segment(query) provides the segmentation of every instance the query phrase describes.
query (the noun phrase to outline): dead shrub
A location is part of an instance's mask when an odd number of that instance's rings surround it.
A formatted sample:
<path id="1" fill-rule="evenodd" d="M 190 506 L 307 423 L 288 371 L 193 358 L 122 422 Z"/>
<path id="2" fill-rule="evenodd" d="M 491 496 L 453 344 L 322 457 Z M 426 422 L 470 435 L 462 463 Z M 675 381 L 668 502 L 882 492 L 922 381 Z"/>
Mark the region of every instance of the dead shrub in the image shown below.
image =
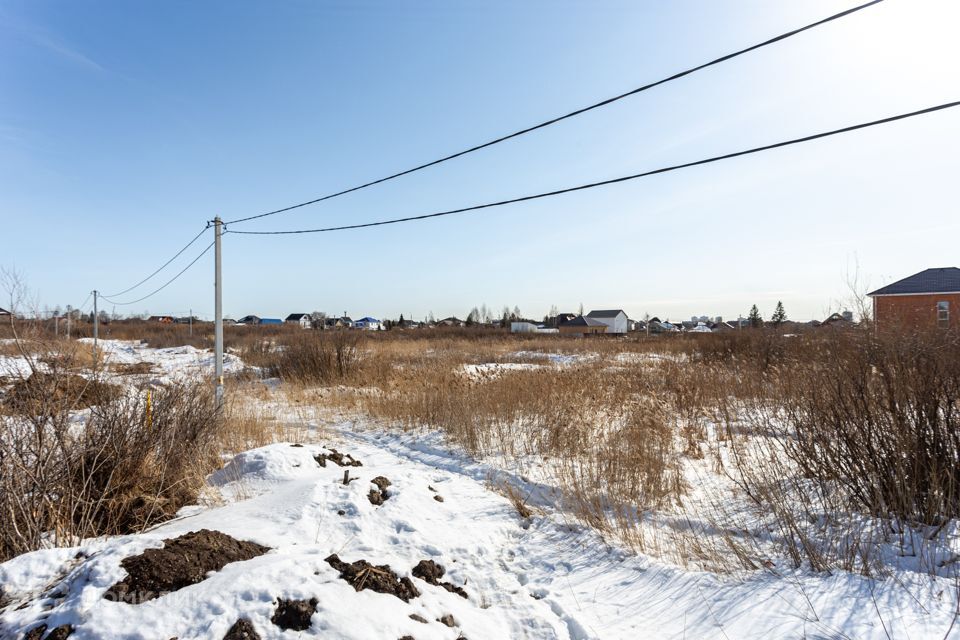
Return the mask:
<path id="1" fill-rule="evenodd" d="M 66 406 L 71 410 L 84 408 L 112 401 L 119 396 L 119 387 L 96 379 L 56 371 L 52 373 L 35 372 L 28 377 L 16 380 L 3 397 L 2 403 L 5 410 L 10 413 L 46 416 L 56 415 Z"/>
<path id="2" fill-rule="evenodd" d="M 270 347 L 262 361 L 270 375 L 286 381 L 304 384 L 322 384 L 346 379 L 356 371 L 360 355 L 358 348 L 360 338 L 357 333 L 344 331 L 318 332 L 301 331 L 286 338 L 280 343 Z"/>
<path id="3" fill-rule="evenodd" d="M 210 392 L 204 387 L 179 384 L 149 390 L 152 402 L 149 410 L 145 401 L 148 388 L 120 394 L 91 407 L 89 417 L 80 424 L 71 418 L 77 399 L 66 394 L 59 395 L 57 403 L 49 400 L 42 411 L 5 417 L 0 439 L 0 507 L 6 523 L 0 530 L 0 558 L 5 559 L 48 544 L 69 546 L 81 538 L 138 531 L 174 515 L 179 508 L 195 501 L 207 471 L 216 463 L 214 445 L 218 423 Z"/>

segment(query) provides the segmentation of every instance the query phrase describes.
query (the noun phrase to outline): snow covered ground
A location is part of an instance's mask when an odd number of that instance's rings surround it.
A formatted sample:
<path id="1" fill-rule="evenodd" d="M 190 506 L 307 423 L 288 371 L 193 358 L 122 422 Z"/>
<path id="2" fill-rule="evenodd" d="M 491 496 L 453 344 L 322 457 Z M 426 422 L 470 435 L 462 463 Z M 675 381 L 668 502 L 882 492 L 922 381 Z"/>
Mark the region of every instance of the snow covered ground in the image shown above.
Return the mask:
<path id="1" fill-rule="evenodd" d="M 108 365 L 127 365 L 145 363 L 152 365 L 154 369 L 147 375 L 150 380 L 157 382 L 182 381 L 204 375 L 209 377 L 213 375 L 214 367 L 214 354 L 209 350 L 196 348 L 189 345 L 158 349 L 151 348 L 142 342 L 125 340 L 99 340 L 98 347 L 103 354 L 104 362 Z M 242 371 L 245 365 L 240 358 L 228 353 L 224 353 L 224 373 L 228 375 Z M 92 345 L 92 339 L 85 338 L 77 341 Z"/>
<path id="2" fill-rule="evenodd" d="M 313 456 L 330 450 L 317 443 L 298 447 L 283 442 L 237 455 L 209 480 L 223 500 L 222 506 L 187 508 L 180 517 L 145 534 L 90 541 L 79 548 L 36 551 L 0 565 L 0 581 L 13 602 L 0 617 L 0 629 L 26 629 L 42 621 L 50 628 L 65 624 L 74 626 L 73 638 L 220 638 L 241 616 L 249 619 L 263 638 L 324 637 L 347 638 L 590 638 L 943 638 L 954 613 L 949 585 L 920 578 L 906 585 L 843 574 L 825 575 L 757 573 L 743 579 L 687 571 L 607 546 L 596 533 L 547 511 L 525 520 L 486 480 L 499 471 L 446 450 L 438 436 L 417 438 L 362 429 L 345 422 L 323 444 L 362 460 L 362 467 L 319 466 Z M 213 529 L 272 548 L 265 556 L 228 565 L 203 581 L 139 605 L 105 600 L 104 593 L 125 575 L 119 561 L 178 535 L 201 529 Z M 399 576 L 407 576 L 420 560 L 431 559 L 447 568 L 445 579 L 467 591 L 468 599 L 413 578 L 421 595 L 407 603 L 392 595 L 352 589 L 324 559 L 334 552 L 347 562 L 361 559 L 390 566 Z M 272 624 L 277 598 L 318 599 L 310 629 L 298 635 Z M 369 502 L 370 480 L 379 475 L 390 479 L 389 497 L 380 507 Z M 449 613 L 457 623 L 451 628 L 436 621 Z M 64 592 L 62 599 L 37 597 L 52 590 Z M 342 485 L 344 468 L 357 479 Z M 417 613 L 427 624 L 409 618 Z M 81 550 L 88 558 L 74 559 Z"/>

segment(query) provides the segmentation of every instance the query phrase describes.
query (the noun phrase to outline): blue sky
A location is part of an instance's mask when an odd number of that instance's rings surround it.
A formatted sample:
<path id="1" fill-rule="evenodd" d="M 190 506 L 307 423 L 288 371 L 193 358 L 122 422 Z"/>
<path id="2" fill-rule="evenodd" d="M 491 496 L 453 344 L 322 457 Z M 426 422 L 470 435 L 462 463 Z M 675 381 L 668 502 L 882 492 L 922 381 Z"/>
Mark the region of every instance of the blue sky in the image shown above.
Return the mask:
<path id="1" fill-rule="evenodd" d="M 856 4 L 824 1 L 530 2 L 62 2 L 0 0 L 0 265 L 21 272 L 41 305 L 79 305 L 90 290 L 119 291 L 148 275 L 216 215 L 228 220 L 303 201 L 426 161 L 607 97 Z M 233 317 L 321 310 L 382 317 L 466 314 L 474 305 L 511 306 L 537 318 L 555 304 L 561 309 L 622 307 L 632 316 L 744 315 L 754 302 L 768 316 L 781 298 L 791 318 L 812 319 L 844 305 L 848 272 L 875 287 L 926 268 L 957 265 L 960 108 L 839 138 L 581 193 L 428 222 L 332 234 L 272 237 L 228 235 L 224 238 L 225 312 Z M 960 99 L 959 4 L 953 0 L 889 0 L 851 17 L 542 131 L 381 186 L 242 226 L 248 229 L 296 229 L 412 215 L 600 180 Z M 212 251 L 182 278 L 154 298 L 116 311 L 212 314 Z M 206 243 L 198 242 L 171 269 L 121 300 L 146 294 L 182 268 Z"/>

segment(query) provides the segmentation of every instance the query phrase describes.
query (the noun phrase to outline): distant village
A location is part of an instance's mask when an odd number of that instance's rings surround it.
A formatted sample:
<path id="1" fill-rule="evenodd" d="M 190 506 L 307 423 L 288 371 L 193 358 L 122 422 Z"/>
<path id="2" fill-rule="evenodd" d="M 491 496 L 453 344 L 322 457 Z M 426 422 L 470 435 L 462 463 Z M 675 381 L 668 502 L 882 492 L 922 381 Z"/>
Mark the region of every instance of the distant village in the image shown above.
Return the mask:
<path id="1" fill-rule="evenodd" d="M 547 333 L 576 336 L 623 334 L 638 332 L 653 334 L 685 332 L 704 333 L 720 332 L 765 326 L 776 326 L 788 331 L 827 325 L 855 325 L 853 313 L 848 311 L 832 314 L 824 320 L 801 323 L 787 320 L 780 306 L 782 316 L 765 321 L 756 313 L 727 322 L 721 317 L 695 316 L 688 320 L 670 321 L 652 317 L 641 320 L 630 319 L 623 309 L 593 310 L 588 313 L 558 313 L 538 321 L 523 318 L 517 313 L 505 313 L 500 319 L 491 319 L 472 312 L 464 319 L 453 316 L 437 320 L 431 319 L 420 321 L 401 317 L 397 320 L 381 320 L 370 316 L 354 319 L 347 315 L 331 316 L 321 312 L 307 313 L 292 313 L 282 319 L 248 315 L 236 320 L 229 318 L 223 319 L 224 325 L 241 326 L 297 326 L 303 329 L 380 331 L 396 329 L 424 329 L 450 327 L 500 329 L 508 329 L 512 333 Z M 161 315 L 149 317 L 147 321 L 168 324 L 185 324 L 191 322 L 191 318 Z"/>
<path id="2" fill-rule="evenodd" d="M 801 322 L 789 320 L 782 303 L 778 302 L 774 313 L 765 320 L 754 305 L 747 316 L 728 321 L 720 316 L 694 316 L 687 320 L 673 320 L 650 317 L 631 319 L 623 309 L 604 309 L 573 313 L 561 313 L 554 308 L 540 321 L 523 317 L 519 309 L 504 308 L 499 317 L 495 317 L 485 305 L 473 308 L 464 320 L 453 316 L 437 320 L 430 314 L 422 321 L 401 316 L 395 320 L 382 320 L 368 315 L 355 320 L 345 313 L 336 317 L 323 312 L 293 313 L 281 318 L 262 317 L 254 314 L 244 316 L 237 320 L 225 318 L 223 324 L 237 326 L 298 326 L 302 329 L 379 331 L 397 329 L 417 329 L 455 327 L 507 330 L 513 333 L 551 333 L 573 336 L 618 335 L 641 332 L 653 335 L 673 333 L 711 333 L 737 331 L 749 328 L 775 327 L 787 334 L 823 327 L 854 327 L 858 322 L 850 310 L 832 313 L 822 320 Z M 960 269 L 953 267 L 927 269 L 866 294 L 872 301 L 872 310 L 860 309 L 879 326 L 886 325 L 904 328 L 955 328 L 960 326 Z M 59 308 L 35 315 L 39 319 L 90 322 L 94 315 L 67 306 L 64 313 Z M 129 319 L 165 324 L 191 324 L 200 322 L 196 316 L 145 315 Z M 121 319 L 101 310 L 97 317 L 102 324 Z M 9 311 L 0 308 L 0 318 L 11 315 Z"/>

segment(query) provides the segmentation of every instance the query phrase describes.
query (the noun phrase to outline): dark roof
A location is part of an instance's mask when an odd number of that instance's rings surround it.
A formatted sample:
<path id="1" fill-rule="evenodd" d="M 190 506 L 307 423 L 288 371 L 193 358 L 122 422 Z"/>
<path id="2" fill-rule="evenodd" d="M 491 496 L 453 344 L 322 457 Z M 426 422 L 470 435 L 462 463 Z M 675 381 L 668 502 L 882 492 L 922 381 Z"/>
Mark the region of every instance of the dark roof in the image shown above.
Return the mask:
<path id="1" fill-rule="evenodd" d="M 605 323 L 599 321 L 589 317 L 580 316 L 572 320 L 560 324 L 561 327 L 576 326 L 606 326 Z"/>
<path id="2" fill-rule="evenodd" d="M 0 315 L 11 315 L 10 312 L 2 308 L 0 308 Z"/>
<path id="3" fill-rule="evenodd" d="M 960 292 L 960 268 L 952 267 L 934 268 L 925 270 L 869 293 L 868 296 L 875 296 L 905 294 L 948 293 Z"/>
<path id="4" fill-rule="evenodd" d="M 621 313 L 627 314 L 620 309 L 616 309 L 614 310 L 593 310 L 588 313 L 586 317 L 597 318 L 611 318 L 615 317 Z"/>
<path id="5" fill-rule="evenodd" d="M 305 313 L 295 313 L 287 316 L 285 321 L 293 322 L 301 320 L 304 317 L 310 315 Z"/>

